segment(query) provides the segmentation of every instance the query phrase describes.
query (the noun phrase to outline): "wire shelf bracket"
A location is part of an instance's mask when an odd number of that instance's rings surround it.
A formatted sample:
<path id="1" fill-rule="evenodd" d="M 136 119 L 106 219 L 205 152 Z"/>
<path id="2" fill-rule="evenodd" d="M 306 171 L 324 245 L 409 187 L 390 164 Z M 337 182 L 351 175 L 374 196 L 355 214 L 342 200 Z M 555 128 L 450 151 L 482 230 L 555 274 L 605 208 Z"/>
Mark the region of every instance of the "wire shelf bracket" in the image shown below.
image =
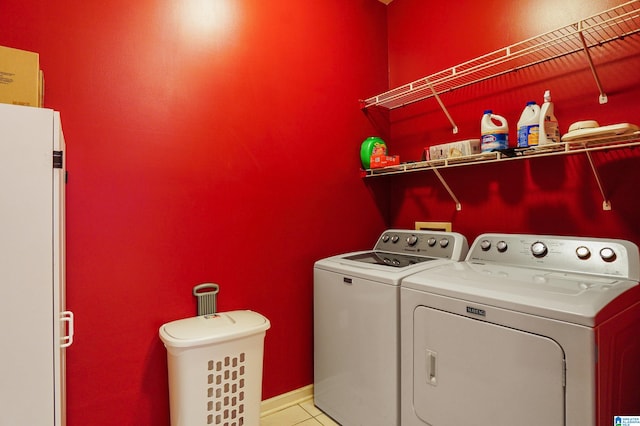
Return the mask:
<path id="1" fill-rule="evenodd" d="M 434 173 L 446 190 L 454 202 L 456 207 L 456 211 L 461 211 L 462 207 L 460 202 L 440 173 L 437 168 L 432 168 L 432 169 Z"/>
<path id="2" fill-rule="evenodd" d="M 602 209 L 605 211 L 611 211 L 611 203 L 608 199 L 605 193 L 600 176 L 594 163 L 591 155 L 589 151 L 584 151 L 590 165 L 592 172 L 597 184 L 603 200 Z"/>

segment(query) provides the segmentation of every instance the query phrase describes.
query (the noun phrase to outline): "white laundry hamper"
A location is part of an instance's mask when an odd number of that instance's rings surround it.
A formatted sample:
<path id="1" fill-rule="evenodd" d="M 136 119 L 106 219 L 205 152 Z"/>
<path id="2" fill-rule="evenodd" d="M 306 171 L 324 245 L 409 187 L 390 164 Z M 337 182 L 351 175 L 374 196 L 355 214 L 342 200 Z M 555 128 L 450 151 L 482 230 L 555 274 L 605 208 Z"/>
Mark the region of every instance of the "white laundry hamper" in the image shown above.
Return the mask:
<path id="1" fill-rule="evenodd" d="M 248 309 L 200 316 L 173 321 L 160 326 L 159 335 L 167 350 L 171 426 L 221 425 L 226 426 L 259 426 L 262 380 L 264 337 L 271 323 L 263 316 Z"/>

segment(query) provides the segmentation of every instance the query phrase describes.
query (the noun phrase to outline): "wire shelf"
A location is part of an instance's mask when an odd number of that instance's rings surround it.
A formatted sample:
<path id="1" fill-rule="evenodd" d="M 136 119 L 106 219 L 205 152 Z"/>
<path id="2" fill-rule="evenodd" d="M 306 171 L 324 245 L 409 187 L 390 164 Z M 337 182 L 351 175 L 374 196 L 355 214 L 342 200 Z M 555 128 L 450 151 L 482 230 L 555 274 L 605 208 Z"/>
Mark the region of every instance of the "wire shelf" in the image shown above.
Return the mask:
<path id="1" fill-rule="evenodd" d="M 606 102 L 606 97 L 600 85 L 589 55 L 589 49 L 631 36 L 640 32 L 640 0 L 633 0 L 577 22 L 506 47 L 430 75 L 361 101 L 361 109 L 377 106 L 393 109 L 420 101 L 473 84 L 561 57 L 584 51 L 588 58 L 601 93 L 600 103 Z"/>
<path id="2" fill-rule="evenodd" d="M 370 177 L 447 168 L 499 162 L 562 155 L 578 154 L 582 153 L 615 149 L 628 148 L 640 146 L 640 132 L 637 131 L 629 134 L 595 138 L 591 138 L 567 142 L 556 143 L 533 148 L 514 149 L 508 154 L 498 151 L 471 155 L 467 156 L 414 162 L 374 169 L 363 170 L 365 177 Z"/>
<path id="3" fill-rule="evenodd" d="M 445 168 L 510 161 L 562 155 L 584 154 L 590 163 L 591 169 L 600 191 L 603 201 L 602 206 L 603 210 L 611 210 L 611 204 L 604 189 L 600 175 L 591 157 L 592 152 L 640 147 L 640 130 L 627 134 L 587 138 L 575 141 L 558 143 L 532 148 L 525 148 L 510 150 L 506 152 L 490 152 L 461 157 L 407 163 L 376 169 L 363 170 L 363 177 L 370 177 L 431 170 L 442 184 L 453 200 L 458 211 L 462 210 L 462 205 L 442 175 L 439 170 Z"/>

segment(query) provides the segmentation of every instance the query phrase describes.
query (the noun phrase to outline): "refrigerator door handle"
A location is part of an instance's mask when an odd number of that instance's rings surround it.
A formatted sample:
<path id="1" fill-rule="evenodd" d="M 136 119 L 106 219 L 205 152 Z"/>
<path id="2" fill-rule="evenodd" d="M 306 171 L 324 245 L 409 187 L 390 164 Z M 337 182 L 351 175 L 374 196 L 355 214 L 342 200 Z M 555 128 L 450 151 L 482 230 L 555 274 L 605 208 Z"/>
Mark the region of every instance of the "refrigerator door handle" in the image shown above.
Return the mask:
<path id="1" fill-rule="evenodd" d="M 73 342 L 74 330 L 74 316 L 72 311 L 62 311 L 61 314 L 61 323 L 67 323 L 67 335 L 61 338 L 61 348 L 66 348 L 70 346 Z"/>

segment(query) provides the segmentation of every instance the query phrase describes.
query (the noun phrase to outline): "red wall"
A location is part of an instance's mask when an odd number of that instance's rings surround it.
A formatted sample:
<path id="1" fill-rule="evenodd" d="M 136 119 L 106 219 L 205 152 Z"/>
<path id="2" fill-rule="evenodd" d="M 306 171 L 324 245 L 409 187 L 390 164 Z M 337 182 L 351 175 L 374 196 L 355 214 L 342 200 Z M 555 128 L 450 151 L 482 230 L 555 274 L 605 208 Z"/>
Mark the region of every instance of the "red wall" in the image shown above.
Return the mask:
<path id="1" fill-rule="evenodd" d="M 263 399 L 312 383 L 312 267 L 315 260 L 332 254 L 371 247 L 385 226 L 386 204 L 383 182 L 363 182 L 359 177 L 359 143 L 373 131 L 358 107 L 357 99 L 387 89 L 386 6 L 373 0 L 295 2 L 247 0 L 210 2 L 216 13 L 201 26 L 197 18 L 183 16 L 187 7 L 201 5 L 195 16 L 208 17 L 203 0 L 161 1 L 146 0 L 97 2 L 4 0 L 0 12 L 0 44 L 39 52 L 46 79 L 46 106 L 61 111 L 67 146 L 67 306 L 76 314 L 76 340 L 68 352 L 68 425 L 156 425 L 169 424 L 165 350 L 158 337 L 158 327 L 166 322 L 196 314 L 192 286 L 209 281 L 220 283 L 219 310 L 252 309 L 269 317 L 272 326 L 266 336 Z"/>
<path id="2" fill-rule="evenodd" d="M 454 230 L 464 233 L 470 241 L 482 232 L 510 232 L 610 237 L 629 239 L 640 245 L 640 201 L 637 196 L 637 184 L 640 180 L 640 159 L 637 148 L 593 154 L 593 160 L 599 170 L 605 192 L 612 205 L 612 211 L 603 211 L 601 195 L 585 155 L 580 155 L 474 166 L 442 170 L 442 175 L 462 204 L 462 211 L 456 211 L 454 202 L 431 171 L 396 177 L 371 178 L 387 181 L 391 188 L 390 224 L 399 227 L 412 227 L 415 221 L 451 221 Z M 454 136 L 450 124 L 434 99 L 393 111 L 390 118 L 391 136 L 387 144 L 391 153 L 400 154 L 403 161 L 420 159 L 423 147 L 441 143 L 480 137 L 480 120 L 486 108 L 506 117 L 510 126 L 510 141 L 515 145 L 517 121 L 527 101 L 534 100 L 541 104 L 544 90 L 551 90 L 562 135 L 574 121 L 594 119 L 604 125 L 628 122 L 640 124 L 640 66 L 640 39 L 637 35 L 601 48 L 594 49 L 592 55 L 609 100 L 607 104 L 599 105 L 597 88 L 584 55 L 574 55 L 442 95 L 443 100 L 459 128 L 459 133 Z M 601 0 L 586 2 L 579 0 L 562 1 L 510 2 L 495 0 L 479 2 L 427 2 L 420 0 L 396 0 L 388 6 L 388 32 L 390 79 L 391 87 L 401 85 L 484 54 L 572 23 L 623 2 Z"/>
<path id="3" fill-rule="evenodd" d="M 264 399 L 312 383 L 312 261 L 331 254 L 369 247 L 386 225 L 412 227 L 415 220 L 448 220 L 471 240 L 484 231 L 525 232 L 623 237 L 640 243 L 639 206 L 635 184 L 640 178 L 636 151 L 622 150 L 595 156 L 614 210 L 605 213 L 586 159 L 576 156 L 442 171 L 464 206 L 457 213 L 449 197 L 431 173 L 361 180 L 358 174 L 358 145 L 370 133 L 381 133 L 403 160 L 419 159 L 422 146 L 478 136 L 481 111 L 490 107 L 515 123 L 527 99 L 540 101 L 544 89 L 552 90 L 563 133 L 573 121 L 592 117 L 604 124 L 639 120 L 640 79 L 637 41 L 623 48 L 623 59 L 600 68 L 610 103 L 598 106 L 595 85 L 584 64 L 577 61 L 543 66 L 501 79 L 443 96 L 461 131 L 453 136 L 445 117 L 431 101 L 390 114 L 366 117 L 358 110 L 356 100 L 401 84 L 517 41 L 566 24 L 616 3 L 609 1 L 567 1 L 505 2 L 501 1 L 430 3 L 419 0 L 396 0 L 387 7 L 374 0 L 304 2 L 243 0 L 214 3 L 233 6 L 229 21 L 219 19 L 227 13 L 220 9 L 203 27 L 183 14 L 191 1 L 84 2 L 4 0 L 0 17 L 0 44 L 40 52 L 47 83 L 45 106 L 61 111 L 66 138 L 69 175 L 67 206 L 67 300 L 77 319 L 76 342 L 68 351 L 68 425 L 168 425 L 168 406 L 165 351 L 156 334 L 161 323 L 195 314 L 192 286 L 209 280 L 221 284 L 219 310 L 253 309 L 270 318 L 272 325 L 265 341 Z M 208 16 L 206 8 L 195 16 Z"/>

